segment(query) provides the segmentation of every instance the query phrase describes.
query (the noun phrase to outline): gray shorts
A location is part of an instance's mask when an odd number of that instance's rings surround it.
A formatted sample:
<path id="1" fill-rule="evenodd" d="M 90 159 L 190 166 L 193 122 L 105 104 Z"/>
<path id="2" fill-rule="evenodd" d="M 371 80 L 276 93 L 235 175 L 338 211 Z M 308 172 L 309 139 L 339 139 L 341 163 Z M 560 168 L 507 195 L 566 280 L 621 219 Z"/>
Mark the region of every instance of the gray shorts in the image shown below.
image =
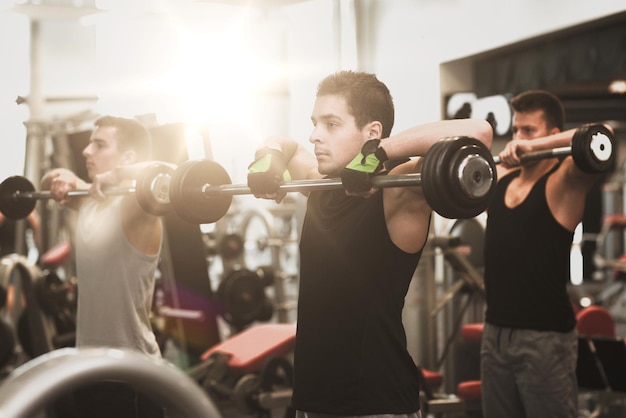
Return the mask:
<path id="1" fill-rule="evenodd" d="M 354 416 L 341 416 L 325 414 L 313 413 L 309 413 L 301 411 L 296 411 L 296 418 L 422 418 L 421 411 L 416 412 L 416 413 L 395 415 L 393 414 L 380 414 L 376 415 Z"/>
<path id="2" fill-rule="evenodd" d="M 503 328 L 486 323 L 483 332 L 481 354 L 482 405 L 484 418 L 527 418 L 571 418 L 577 416 L 577 390 L 576 368 L 578 349 L 578 338 L 575 330 L 565 333 Z"/>

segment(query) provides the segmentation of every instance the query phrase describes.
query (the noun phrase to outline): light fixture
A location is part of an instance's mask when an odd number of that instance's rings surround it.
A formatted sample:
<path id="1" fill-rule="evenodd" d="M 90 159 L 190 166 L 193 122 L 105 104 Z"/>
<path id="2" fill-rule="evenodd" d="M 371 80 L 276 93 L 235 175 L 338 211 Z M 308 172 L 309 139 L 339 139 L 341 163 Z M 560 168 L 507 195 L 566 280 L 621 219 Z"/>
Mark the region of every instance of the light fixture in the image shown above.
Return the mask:
<path id="1" fill-rule="evenodd" d="M 625 94 L 626 92 L 626 80 L 613 80 L 609 85 L 608 89 L 609 93 L 616 94 Z"/>

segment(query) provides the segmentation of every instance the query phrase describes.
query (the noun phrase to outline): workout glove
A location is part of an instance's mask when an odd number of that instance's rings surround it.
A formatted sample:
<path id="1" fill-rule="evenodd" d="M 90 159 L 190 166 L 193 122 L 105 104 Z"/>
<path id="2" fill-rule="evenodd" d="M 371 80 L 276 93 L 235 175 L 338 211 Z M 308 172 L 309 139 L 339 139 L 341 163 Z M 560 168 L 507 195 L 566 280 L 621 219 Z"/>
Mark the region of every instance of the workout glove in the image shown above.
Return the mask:
<path id="1" fill-rule="evenodd" d="M 253 195 L 257 196 L 276 193 L 280 185 L 291 179 L 289 173 L 286 168 L 287 162 L 283 153 L 279 150 L 268 148 L 264 148 L 256 152 L 255 156 L 256 160 L 248 166 L 248 178 L 247 176 L 248 185 Z"/>
<path id="2" fill-rule="evenodd" d="M 373 187 L 371 179 L 381 171 L 384 167 L 383 163 L 388 160 L 386 153 L 380 146 L 380 139 L 367 140 L 363 146 L 360 153 L 342 170 L 341 175 L 342 184 L 346 191 L 350 193 L 364 193 L 370 191 Z"/>

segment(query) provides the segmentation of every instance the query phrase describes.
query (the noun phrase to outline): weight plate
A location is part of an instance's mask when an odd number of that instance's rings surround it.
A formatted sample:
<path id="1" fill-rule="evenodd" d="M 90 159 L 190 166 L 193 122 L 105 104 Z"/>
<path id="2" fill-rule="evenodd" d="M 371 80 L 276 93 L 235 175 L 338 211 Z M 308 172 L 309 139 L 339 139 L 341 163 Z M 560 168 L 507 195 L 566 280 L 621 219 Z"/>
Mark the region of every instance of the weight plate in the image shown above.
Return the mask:
<path id="1" fill-rule="evenodd" d="M 262 322 L 266 322 L 271 320 L 274 314 L 275 309 L 274 304 L 269 298 L 265 298 L 265 299 L 257 317 L 257 320 Z"/>
<path id="2" fill-rule="evenodd" d="M 476 269 L 482 269 L 484 266 L 484 258 L 483 254 L 484 248 L 484 228 L 480 222 L 474 218 L 469 219 L 461 219 L 454 222 L 449 232 L 450 236 L 459 238 L 462 244 L 460 244 L 469 247 L 469 253 L 465 255 L 469 263 Z"/>
<path id="3" fill-rule="evenodd" d="M 265 291 L 263 284 L 257 275 L 249 270 L 245 269 L 239 269 L 232 271 L 224 276 L 218 288 L 218 298 L 222 305 L 222 315 L 225 320 L 231 324 L 242 327 L 250 324 L 259 319 L 265 308 L 265 302 L 266 298 Z"/>
<path id="4" fill-rule="evenodd" d="M 480 141 L 466 137 L 461 137 L 454 143 L 457 149 L 455 153 L 450 153 L 450 165 L 451 169 L 448 176 L 450 188 L 455 191 L 451 195 L 455 205 L 459 210 L 456 217 L 465 219 L 475 217 L 486 209 L 495 192 L 497 171 L 490 151 Z"/>
<path id="5" fill-rule="evenodd" d="M 5 179 L 0 185 L 0 212 L 8 218 L 15 220 L 26 218 L 34 209 L 36 205 L 36 200 L 32 198 L 17 197 L 18 193 L 32 192 L 36 191 L 33 185 L 27 178 L 20 176 L 12 176 Z"/>
<path id="6" fill-rule="evenodd" d="M 223 259 L 228 260 L 233 260 L 238 258 L 243 255 L 244 247 L 244 243 L 243 239 L 239 234 L 233 233 L 229 233 L 224 236 L 220 241 L 217 252 Z"/>
<path id="7" fill-rule="evenodd" d="M 496 168 L 489 150 L 478 140 L 468 137 L 453 137 L 443 139 L 432 146 L 424 158 L 421 173 L 421 182 L 424 195 L 432 208 L 441 216 L 451 219 L 462 219 L 475 217 L 486 209 L 495 191 L 496 181 Z"/>
<path id="8" fill-rule="evenodd" d="M 445 140 L 437 155 L 437 170 L 434 175 L 434 179 L 436 188 L 442 196 L 440 199 L 443 205 L 437 212 L 441 215 L 447 218 L 465 218 L 465 208 L 468 199 L 464 191 L 458 187 L 459 182 L 454 180 L 455 167 L 453 165 L 455 161 L 453 159 L 459 149 L 460 142 L 458 138 L 450 138 L 449 140 Z"/>
<path id="9" fill-rule="evenodd" d="M 275 356 L 268 359 L 259 374 L 260 380 L 260 388 L 266 392 L 270 392 L 287 388 L 291 389 L 293 386 L 293 366 L 291 362 L 284 357 Z"/>
<path id="10" fill-rule="evenodd" d="M 135 187 L 135 192 L 136 198 L 139 204 L 145 212 L 158 216 L 164 215 L 172 210 L 169 194 L 169 188 L 174 169 L 167 165 L 160 163 L 153 163 L 142 169 L 137 179 Z"/>
<path id="11" fill-rule="evenodd" d="M 248 374 L 241 377 L 236 383 L 233 390 L 233 399 L 236 406 L 242 413 L 250 415 L 254 414 L 260 411 L 260 408 L 257 402 L 255 402 L 255 395 L 258 391 L 260 386 L 260 378 L 256 375 Z"/>
<path id="12" fill-rule="evenodd" d="M 232 195 L 225 194 L 206 196 L 203 192 L 204 185 L 219 186 L 232 183 L 228 174 L 222 166 L 212 160 L 188 160 L 175 170 L 170 182 L 170 200 L 175 212 L 183 219 L 188 222 L 201 224 L 215 222 L 222 218 L 228 211 L 232 202 Z"/>
<path id="13" fill-rule="evenodd" d="M 470 199 L 481 199 L 490 192 L 493 181 L 493 171 L 488 161 L 484 157 L 477 153 L 473 146 L 471 147 L 464 147 L 465 155 L 456 160 L 454 175 L 456 173 L 455 179 L 458 179 L 460 188 L 466 197 Z"/>
<path id="14" fill-rule="evenodd" d="M 441 175 L 438 167 L 439 161 L 439 155 L 446 145 L 446 140 L 441 140 L 432 145 L 423 159 L 421 170 L 421 183 L 422 191 L 427 201 L 433 210 L 438 213 L 446 212 L 449 202 L 446 202 L 445 195 L 442 190 L 441 192 L 437 183 L 437 176 Z"/>
<path id="15" fill-rule="evenodd" d="M 613 166 L 615 158 L 615 146 L 613 134 L 603 124 L 590 124 L 583 126 L 575 131 L 572 141 L 571 150 L 572 156 L 576 164 L 582 171 L 590 173 L 601 173 L 607 171 Z"/>

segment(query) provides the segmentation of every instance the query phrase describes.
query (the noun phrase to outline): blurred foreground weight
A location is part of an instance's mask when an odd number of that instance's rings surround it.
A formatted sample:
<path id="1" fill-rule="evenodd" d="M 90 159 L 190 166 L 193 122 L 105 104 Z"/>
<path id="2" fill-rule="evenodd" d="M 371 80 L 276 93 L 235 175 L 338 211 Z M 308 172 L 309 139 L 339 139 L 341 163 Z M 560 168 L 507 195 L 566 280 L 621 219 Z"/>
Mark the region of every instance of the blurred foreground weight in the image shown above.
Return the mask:
<path id="1" fill-rule="evenodd" d="M 142 169 L 136 181 L 135 187 L 105 189 L 104 193 L 109 196 L 135 193 L 138 202 L 144 211 L 157 216 L 161 216 L 170 211 L 169 190 L 169 183 L 174 169 L 164 164 L 158 163 L 153 163 Z M 35 208 L 37 200 L 52 199 L 50 192 L 36 192 L 34 186 L 27 178 L 20 176 L 12 176 L 5 179 L 0 185 L 0 212 L 10 219 L 21 219 L 27 217 Z M 74 190 L 67 193 L 67 197 L 89 197 L 88 190 Z"/>
<path id="2" fill-rule="evenodd" d="M 522 163 L 526 162 L 562 156 L 572 156 L 575 163 L 582 171 L 590 173 L 601 173 L 607 171 L 613 166 L 615 158 L 615 141 L 614 136 L 610 130 L 604 125 L 600 124 L 585 124 L 578 128 L 575 132 L 570 146 L 530 152 L 520 155 L 520 159 Z M 500 160 L 498 156 L 494 156 L 494 162 L 500 165 Z"/>
<path id="3" fill-rule="evenodd" d="M 396 175 L 385 175 L 374 177 L 371 181 L 377 188 L 422 186 L 426 200 L 435 211 L 446 218 L 471 218 L 483 212 L 488 205 L 495 191 L 496 181 L 496 170 L 493 158 L 488 149 L 478 140 L 468 137 L 454 137 L 443 139 L 432 146 L 425 156 L 421 172 L 412 174 Z M 234 195 L 253 194 L 247 185 L 233 185 L 228 174 L 222 166 L 211 160 L 190 160 L 177 167 L 170 182 L 170 200 L 175 212 L 186 221 L 193 223 L 212 223 L 218 221 L 227 213 Z M 319 190 L 344 189 L 340 179 L 315 179 L 288 182 L 281 185 L 278 189 L 283 192 L 307 192 Z"/>
<path id="4" fill-rule="evenodd" d="M 266 296 L 265 289 L 268 285 L 267 280 L 267 275 L 273 275 L 273 271 L 269 268 L 259 272 L 253 272 L 244 268 L 238 268 L 227 273 L 222 279 L 217 291 L 217 298 L 220 303 L 220 314 L 226 321 L 237 328 L 242 328 L 256 321 L 266 321 L 270 320 L 274 312 L 274 307 L 272 301 Z"/>

